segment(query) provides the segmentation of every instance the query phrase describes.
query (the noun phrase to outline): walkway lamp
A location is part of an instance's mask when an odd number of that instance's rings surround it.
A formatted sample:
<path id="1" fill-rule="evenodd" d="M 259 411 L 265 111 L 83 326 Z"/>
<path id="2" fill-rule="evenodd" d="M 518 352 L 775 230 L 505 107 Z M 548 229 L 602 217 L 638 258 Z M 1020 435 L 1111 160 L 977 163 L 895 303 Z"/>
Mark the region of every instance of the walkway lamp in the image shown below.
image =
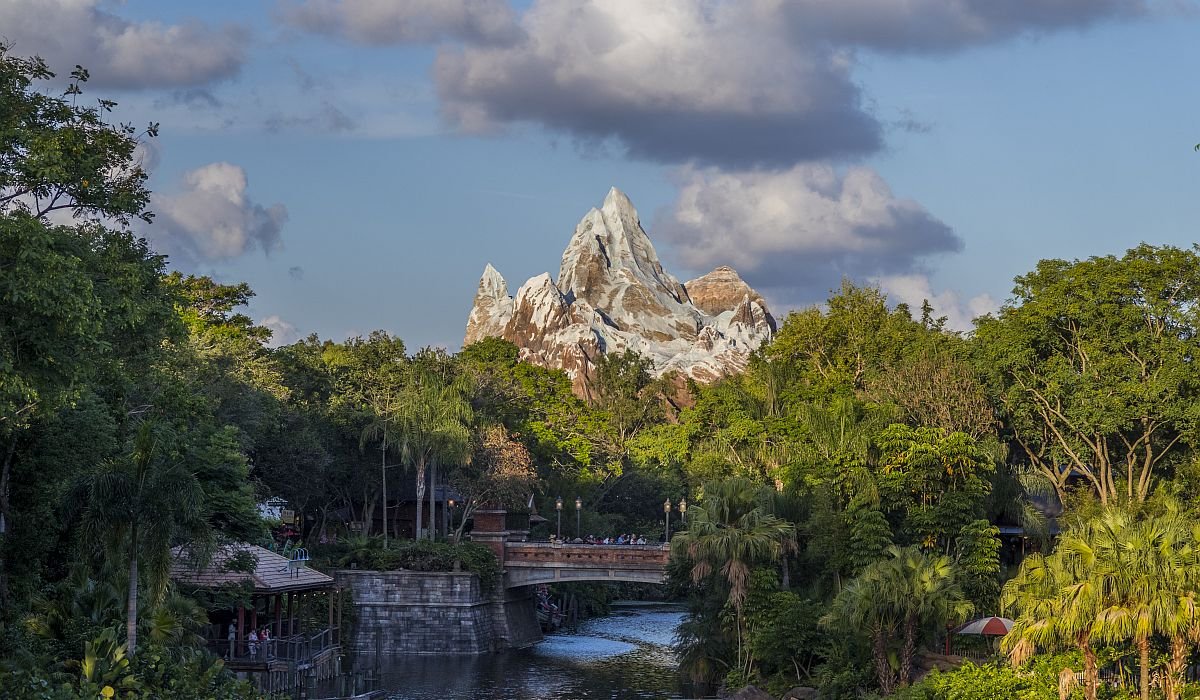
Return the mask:
<path id="1" fill-rule="evenodd" d="M 563 500 L 560 495 L 556 500 L 557 522 L 557 539 L 561 541 L 561 514 L 563 506 Z"/>
<path id="2" fill-rule="evenodd" d="M 580 516 L 581 512 L 582 504 L 581 498 L 577 496 L 575 500 L 575 504 L 577 515 L 577 539 L 581 539 Z"/>
<path id="3" fill-rule="evenodd" d="M 687 503 L 686 498 L 681 498 L 678 508 L 681 515 L 681 521 L 686 525 L 686 519 Z"/>
<path id="4" fill-rule="evenodd" d="M 670 525 L 671 503 L 669 498 L 664 501 L 663 508 L 665 515 L 666 529 L 664 542 L 669 544 L 670 540 Z"/>
<path id="5" fill-rule="evenodd" d="M 447 507 L 449 522 L 449 526 L 446 535 L 449 539 L 450 532 L 454 530 L 454 520 L 453 509 L 457 502 L 452 498 L 447 500 Z"/>

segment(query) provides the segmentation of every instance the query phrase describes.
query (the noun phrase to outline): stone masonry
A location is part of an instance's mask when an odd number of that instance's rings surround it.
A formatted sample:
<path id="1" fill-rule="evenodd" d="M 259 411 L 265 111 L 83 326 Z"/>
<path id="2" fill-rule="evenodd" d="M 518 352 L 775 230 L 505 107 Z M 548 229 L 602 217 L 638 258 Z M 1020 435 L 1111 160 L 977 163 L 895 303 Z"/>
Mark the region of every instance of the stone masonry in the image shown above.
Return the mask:
<path id="1" fill-rule="evenodd" d="M 357 617 L 353 634 L 342 642 L 356 655 L 369 656 L 375 653 L 377 636 L 383 654 L 485 654 L 502 648 L 528 645 L 539 640 L 540 636 L 530 591 L 497 591 L 491 597 L 483 595 L 477 575 L 465 572 L 437 572 L 340 570 L 334 573 L 339 586 L 350 590 Z"/>

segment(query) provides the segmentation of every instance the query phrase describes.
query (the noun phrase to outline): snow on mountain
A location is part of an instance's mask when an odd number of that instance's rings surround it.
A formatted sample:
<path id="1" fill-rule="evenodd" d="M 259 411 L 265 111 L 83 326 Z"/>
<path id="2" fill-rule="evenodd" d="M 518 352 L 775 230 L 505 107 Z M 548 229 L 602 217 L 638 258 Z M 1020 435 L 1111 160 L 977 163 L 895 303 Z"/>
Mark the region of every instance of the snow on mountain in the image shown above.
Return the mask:
<path id="1" fill-rule="evenodd" d="M 586 396 L 598 354 L 632 349 L 653 360 L 656 376 L 675 371 L 704 383 L 745 370 L 751 352 L 772 338 L 776 325 L 762 298 L 729 267 L 720 267 L 708 274 L 684 284 L 665 271 L 629 197 L 613 187 L 600 208 L 589 211 L 579 223 L 563 254 L 557 284 L 546 273 L 530 279 L 510 298 L 504 278 L 489 264 L 485 267 L 467 324 L 464 346 L 490 336 L 503 338 L 520 347 L 522 359 L 568 372 L 578 393 Z"/>

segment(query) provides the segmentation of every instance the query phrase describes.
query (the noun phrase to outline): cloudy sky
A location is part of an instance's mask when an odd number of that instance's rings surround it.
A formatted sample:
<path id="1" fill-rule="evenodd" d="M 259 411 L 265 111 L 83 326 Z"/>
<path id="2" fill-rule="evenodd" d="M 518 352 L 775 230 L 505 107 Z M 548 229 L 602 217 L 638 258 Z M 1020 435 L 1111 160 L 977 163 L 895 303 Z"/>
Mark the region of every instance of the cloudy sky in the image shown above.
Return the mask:
<path id="1" fill-rule="evenodd" d="M 40 54 L 64 75 L 78 62 L 91 70 L 90 94 L 119 100 L 119 119 L 162 122 L 162 134 L 145 151 L 158 219 L 142 231 L 179 269 L 251 284 L 258 294 L 251 311 L 286 343 L 310 331 L 338 339 L 384 327 L 415 348 L 429 343 L 457 349 L 480 271 L 491 261 L 515 289 L 527 278 L 554 269 L 576 222 L 615 185 L 630 195 L 668 268 L 683 280 L 728 263 L 767 296 L 776 312 L 821 301 L 843 276 L 883 287 L 897 302 L 929 299 L 960 328 L 1007 298 L 1013 278 L 1044 258 L 1118 253 L 1140 241 L 1192 245 L 1200 222 L 1200 102 L 1200 14 L 1189 0 L 390 0 L 0 0 L 0 34 L 17 54 Z"/>

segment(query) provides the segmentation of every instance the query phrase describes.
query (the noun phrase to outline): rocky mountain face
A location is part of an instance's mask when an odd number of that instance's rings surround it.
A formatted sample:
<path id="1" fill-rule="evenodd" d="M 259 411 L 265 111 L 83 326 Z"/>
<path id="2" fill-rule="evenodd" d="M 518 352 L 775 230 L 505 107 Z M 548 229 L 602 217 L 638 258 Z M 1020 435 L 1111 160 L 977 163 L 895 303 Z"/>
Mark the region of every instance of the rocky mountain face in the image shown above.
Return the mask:
<path id="1" fill-rule="evenodd" d="M 615 188 L 609 192 L 601 208 L 589 211 L 578 225 L 562 257 L 557 284 L 546 272 L 525 282 L 512 298 L 503 277 L 489 264 L 484 270 L 467 324 L 464 346 L 493 335 L 512 342 L 520 348 L 522 359 L 547 367 L 563 369 L 572 377 L 577 394 L 587 396 L 596 358 L 602 353 L 623 352 L 627 347 L 653 360 L 656 375 L 677 372 L 704 383 L 744 370 L 751 352 L 770 339 L 777 327 L 762 298 L 730 268 L 724 266 L 684 284 L 664 270 L 630 200 Z"/>

